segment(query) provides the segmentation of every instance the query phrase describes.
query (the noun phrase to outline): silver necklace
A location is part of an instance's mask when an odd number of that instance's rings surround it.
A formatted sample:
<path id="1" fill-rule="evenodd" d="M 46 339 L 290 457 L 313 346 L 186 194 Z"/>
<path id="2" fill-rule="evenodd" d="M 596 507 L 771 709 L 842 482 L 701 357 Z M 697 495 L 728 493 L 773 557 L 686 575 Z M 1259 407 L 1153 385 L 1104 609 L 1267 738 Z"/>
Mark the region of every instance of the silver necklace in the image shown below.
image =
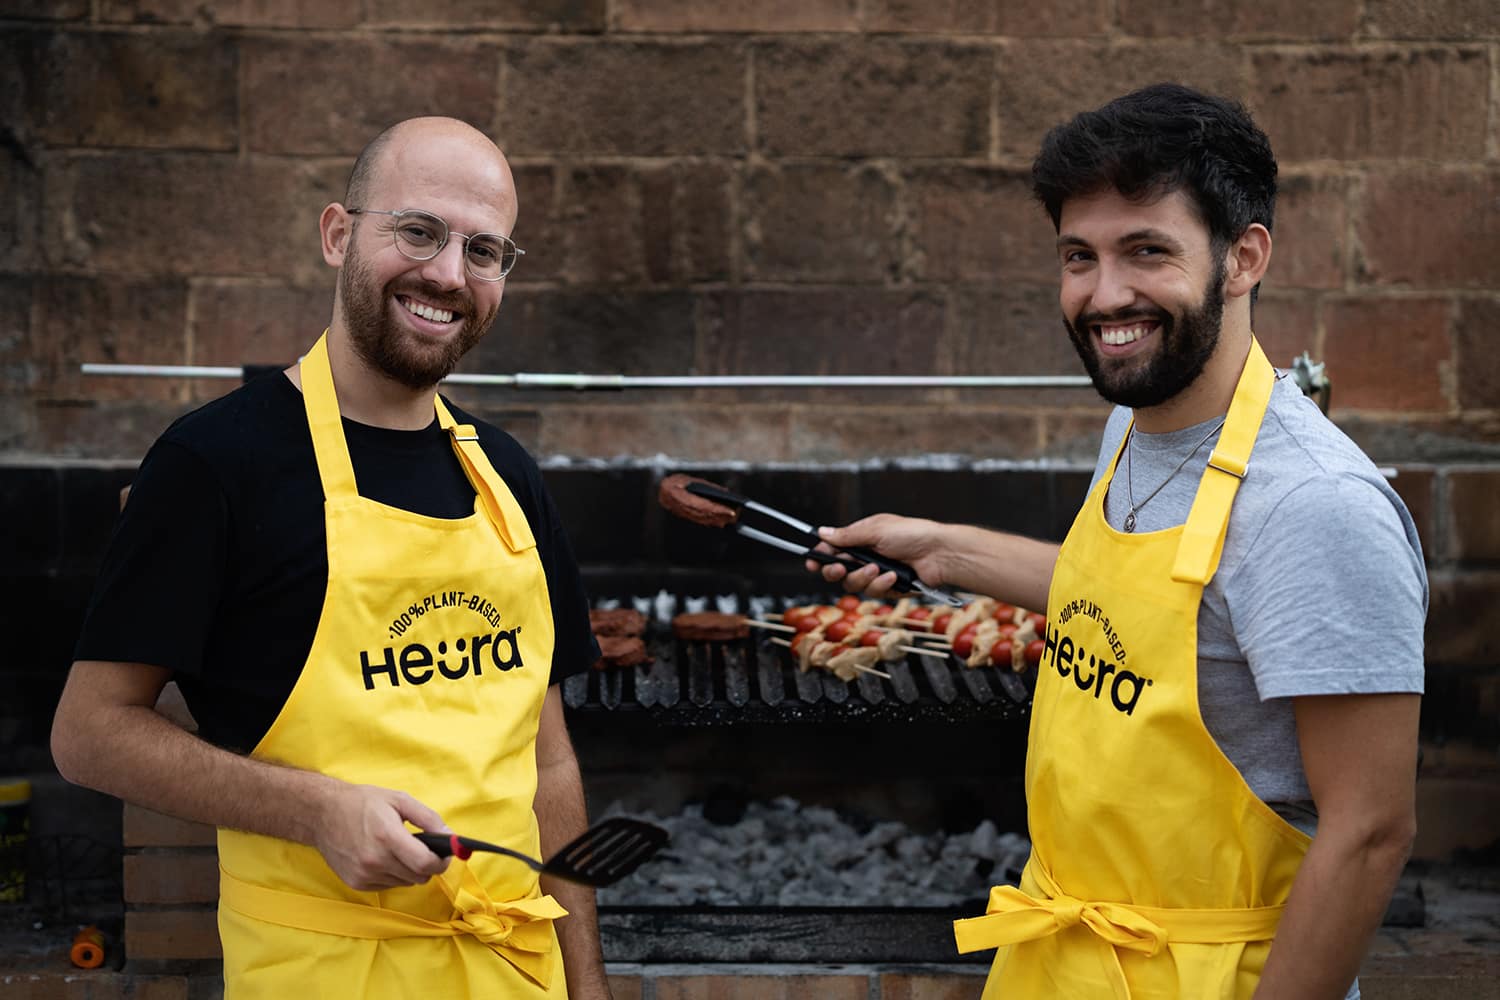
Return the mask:
<path id="1" fill-rule="evenodd" d="M 1133 533 L 1137 524 L 1136 514 L 1174 478 L 1211 437 L 1220 431 L 1227 420 L 1227 417 L 1210 430 L 1177 465 L 1163 482 L 1159 485 L 1138 504 L 1133 500 L 1133 487 L 1132 464 L 1134 422 L 1130 426 L 1126 448 L 1127 470 L 1127 496 L 1130 508 L 1123 522 L 1124 532 Z"/>

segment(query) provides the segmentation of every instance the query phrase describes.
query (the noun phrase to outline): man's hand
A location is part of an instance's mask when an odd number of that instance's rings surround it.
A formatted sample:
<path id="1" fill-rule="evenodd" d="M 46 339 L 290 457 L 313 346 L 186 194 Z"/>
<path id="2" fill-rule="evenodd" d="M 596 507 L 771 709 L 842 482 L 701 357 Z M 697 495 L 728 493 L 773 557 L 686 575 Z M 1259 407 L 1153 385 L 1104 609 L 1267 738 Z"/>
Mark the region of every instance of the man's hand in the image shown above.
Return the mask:
<path id="1" fill-rule="evenodd" d="M 841 548 L 863 547 L 911 565 L 923 582 L 935 586 L 945 583 L 938 553 L 938 535 L 943 526 L 934 521 L 877 513 L 841 528 L 820 527 L 819 534 L 829 545 L 818 545 L 820 551 L 832 551 L 830 545 Z M 896 583 L 896 573 L 882 572 L 878 566 L 869 563 L 851 572 L 841 565 L 820 566 L 810 561 L 806 567 L 811 571 L 820 572 L 826 581 L 840 584 L 851 593 L 866 593 L 873 598 L 884 597 Z"/>
<path id="2" fill-rule="evenodd" d="M 841 528 L 820 528 L 820 551 L 832 551 L 831 546 L 868 548 L 912 566 L 924 583 L 988 595 L 1044 614 L 1059 548 L 1056 544 L 982 528 L 879 513 Z M 805 564 L 810 572 L 818 572 L 829 582 L 841 584 L 846 591 L 883 599 L 897 581 L 894 573 L 882 573 L 877 566 L 867 564 L 852 571 L 841 565 L 822 566 L 810 561 Z"/>
<path id="3" fill-rule="evenodd" d="M 451 833 L 439 815 L 406 793 L 367 785 L 340 784 L 336 785 L 322 807 L 313 844 L 339 878 L 355 890 L 372 891 L 422 883 L 445 870 L 449 859 L 439 857 L 414 838 L 402 821 L 408 821 L 424 831 Z"/>

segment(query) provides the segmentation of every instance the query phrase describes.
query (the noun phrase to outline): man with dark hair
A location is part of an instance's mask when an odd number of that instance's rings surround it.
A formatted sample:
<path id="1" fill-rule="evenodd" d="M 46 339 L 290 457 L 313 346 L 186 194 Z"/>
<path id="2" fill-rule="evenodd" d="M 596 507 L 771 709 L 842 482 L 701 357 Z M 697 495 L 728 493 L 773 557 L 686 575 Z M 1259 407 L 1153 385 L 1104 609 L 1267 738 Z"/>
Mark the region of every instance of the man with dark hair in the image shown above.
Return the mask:
<path id="1" fill-rule="evenodd" d="M 1090 494 L 1062 546 L 976 528 L 881 514 L 823 534 L 833 545 L 867 545 L 912 564 L 923 578 L 1046 610 L 1045 649 L 1037 680 L 1025 773 L 1032 852 L 1019 886 L 995 887 L 986 914 L 956 923 L 961 951 L 999 947 L 984 996 L 1095 998 L 1357 998 L 1356 973 L 1411 848 L 1427 586 L 1420 546 L 1408 511 L 1370 461 L 1267 361 L 1251 332 L 1251 299 L 1270 262 L 1276 168 L 1267 139 L 1238 104 L 1164 84 L 1120 98 L 1049 132 L 1033 167 L 1035 191 L 1056 224 L 1064 324 L 1099 393 L 1118 406 L 1108 420 Z M 821 571 L 850 589 L 882 594 L 895 580 L 869 565 L 850 575 L 834 566 Z"/>
<path id="2" fill-rule="evenodd" d="M 220 907 L 226 998 L 609 997 L 589 890 L 544 878 L 499 854 L 446 862 L 414 838 L 411 830 L 459 831 L 534 855 L 550 855 L 587 825 L 580 777 L 563 718 L 558 682 L 597 659 L 578 570 L 536 465 L 512 438 L 441 399 L 434 388 L 491 326 L 519 251 L 511 237 L 519 206 L 507 160 L 483 133 L 450 118 L 418 118 L 383 132 L 358 159 L 347 204 L 330 203 L 319 218 L 324 259 L 339 272 L 330 325 L 297 366 L 250 383 L 175 422 L 144 459 L 105 560 L 53 728 L 53 755 L 64 776 L 156 810 L 219 827 Z M 175 677 L 199 726 L 194 737 L 152 711 L 163 685 Z"/>

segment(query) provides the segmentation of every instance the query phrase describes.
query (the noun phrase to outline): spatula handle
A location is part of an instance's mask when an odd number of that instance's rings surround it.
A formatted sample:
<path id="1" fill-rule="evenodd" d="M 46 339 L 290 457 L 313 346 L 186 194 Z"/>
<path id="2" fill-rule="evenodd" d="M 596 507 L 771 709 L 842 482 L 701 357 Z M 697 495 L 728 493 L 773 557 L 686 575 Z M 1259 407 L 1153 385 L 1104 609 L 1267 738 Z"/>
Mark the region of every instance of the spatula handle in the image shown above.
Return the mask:
<path id="1" fill-rule="evenodd" d="M 422 831 L 412 835 L 440 857 L 453 856 L 466 861 L 476 850 L 504 855 L 518 860 L 539 871 L 544 869 L 543 863 L 527 855 L 509 848 L 473 838 L 456 835 Z"/>
<path id="2" fill-rule="evenodd" d="M 414 834 L 415 838 L 439 857 L 455 856 L 462 860 L 467 859 L 472 853 L 471 849 L 462 842 L 462 838 L 455 834 L 445 834 L 422 831 Z"/>

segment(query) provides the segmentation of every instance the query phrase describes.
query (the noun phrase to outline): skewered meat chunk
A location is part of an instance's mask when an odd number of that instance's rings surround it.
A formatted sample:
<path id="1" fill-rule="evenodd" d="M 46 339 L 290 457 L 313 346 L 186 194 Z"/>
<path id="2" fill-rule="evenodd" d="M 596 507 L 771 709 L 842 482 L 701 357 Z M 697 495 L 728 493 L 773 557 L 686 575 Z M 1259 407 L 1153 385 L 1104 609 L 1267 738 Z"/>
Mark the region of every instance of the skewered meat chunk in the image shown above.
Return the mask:
<path id="1" fill-rule="evenodd" d="M 880 658 L 878 649 L 867 647 L 850 648 L 846 647 L 830 657 L 825 666 L 838 678 L 847 682 L 853 680 L 862 672 L 861 667 L 868 671 Z"/>
<path id="2" fill-rule="evenodd" d="M 617 637 L 640 636 L 644 634 L 647 624 L 646 616 L 635 609 L 618 608 L 616 609 L 591 609 L 589 615 L 591 630 L 596 637 Z"/>
<path id="3" fill-rule="evenodd" d="M 749 627 L 743 616 L 713 612 L 696 612 L 676 615 L 672 620 L 672 628 L 676 637 L 684 641 L 728 641 L 748 637 Z"/>
<path id="4" fill-rule="evenodd" d="M 891 629 L 880 634 L 876 646 L 881 660 L 890 661 L 900 660 L 907 655 L 901 647 L 908 646 L 915 640 L 912 633 L 903 629 Z"/>
<path id="5" fill-rule="evenodd" d="M 689 483 L 701 483 L 712 486 L 717 485 L 705 480 L 683 474 L 673 474 L 664 478 L 661 483 L 658 496 L 659 503 L 667 512 L 684 519 L 707 527 L 720 528 L 733 524 L 737 520 L 738 510 L 696 495 L 686 490 Z"/>

